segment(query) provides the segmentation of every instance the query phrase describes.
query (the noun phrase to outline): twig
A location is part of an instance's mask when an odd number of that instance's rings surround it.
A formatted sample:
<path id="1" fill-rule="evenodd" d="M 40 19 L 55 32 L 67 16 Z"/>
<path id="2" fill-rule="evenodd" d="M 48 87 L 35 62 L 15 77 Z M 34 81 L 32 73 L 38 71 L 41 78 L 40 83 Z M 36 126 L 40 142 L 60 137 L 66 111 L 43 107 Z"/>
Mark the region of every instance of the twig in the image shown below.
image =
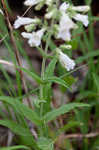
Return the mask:
<path id="1" fill-rule="evenodd" d="M 25 16 L 28 11 L 33 7 L 31 6 L 27 8 L 27 9 L 22 16 L 23 18 Z"/>
<path id="2" fill-rule="evenodd" d="M 8 135 L 7 146 L 11 146 L 13 139 L 14 135 L 9 129 L 8 131 Z"/>
<path id="3" fill-rule="evenodd" d="M 8 27 L 10 32 L 11 38 L 12 43 L 15 50 L 15 54 L 17 62 L 20 67 L 22 67 L 21 62 L 19 55 L 19 51 L 18 51 L 17 47 L 13 33 L 13 29 L 9 20 L 9 16 L 7 10 L 4 0 L 1 0 L 2 2 L 3 7 L 6 19 Z M 19 71 L 23 86 L 23 87 L 25 91 L 26 94 L 28 91 L 25 80 L 24 79 L 23 73 L 22 70 L 17 69 L 19 70 Z M 28 96 L 27 100 L 29 107 L 32 108 L 32 106 L 29 98 Z"/>
<path id="4" fill-rule="evenodd" d="M 0 59 L 0 64 L 3 64 L 8 65 L 12 67 L 14 67 L 14 64 L 10 62 Z"/>
<path id="5" fill-rule="evenodd" d="M 72 138 L 92 138 L 98 136 L 99 136 L 99 132 L 92 132 L 94 133 L 84 134 L 86 135 L 82 134 L 72 134 L 66 135 L 63 137 L 67 139 Z"/>

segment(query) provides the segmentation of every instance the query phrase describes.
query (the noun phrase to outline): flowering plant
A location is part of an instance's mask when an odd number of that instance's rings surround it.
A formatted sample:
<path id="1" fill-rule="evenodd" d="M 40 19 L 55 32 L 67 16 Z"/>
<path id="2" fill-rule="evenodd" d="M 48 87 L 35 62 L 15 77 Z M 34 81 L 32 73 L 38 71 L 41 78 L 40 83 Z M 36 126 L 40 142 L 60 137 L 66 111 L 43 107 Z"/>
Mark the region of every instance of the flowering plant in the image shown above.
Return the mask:
<path id="1" fill-rule="evenodd" d="M 61 39 L 64 41 L 71 41 L 72 37 L 71 34 L 71 30 L 78 28 L 78 24 L 74 23 L 72 19 L 82 22 L 85 27 L 87 27 L 89 23 L 87 15 L 81 14 L 79 13 L 86 13 L 91 8 L 88 6 L 76 6 L 76 7 L 66 2 L 59 4 L 57 3 L 59 2 L 55 2 L 52 0 L 27 0 L 23 3 L 27 6 L 34 6 L 34 9 L 39 10 L 45 5 L 47 5 L 46 14 L 44 14 L 44 22 L 39 18 L 38 17 L 34 18 L 22 17 L 18 17 L 14 24 L 14 28 L 16 29 L 20 27 L 20 26 L 24 26 L 27 32 L 22 32 L 21 34 L 23 37 L 28 39 L 28 43 L 30 46 L 31 47 L 37 47 L 41 45 L 41 41 L 45 33 L 45 36 L 47 33 L 50 34 L 50 39 L 53 35 L 55 39 Z M 61 50 L 56 51 L 58 58 L 61 63 L 67 70 L 68 71 L 75 68 L 75 62 L 69 58 L 68 57 L 67 55 L 62 53 L 61 48 L 59 49 Z M 47 23 L 50 20 L 51 23 L 48 26 L 48 23 L 44 24 L 45 20 L 46 20 Z M 51 31 L 48 32 L 48 31 L 51 25 Z M 36 28 L 40 28 L 38 31 Z M 62 46 L 61 44 L 60 47 Z M 58 17 L 57 15 L 58 13 Z M 56 33 L 55 31 L 56 29 Z M 35 26 L 35 29 L 34 28 Z M 29 31 L 31 32 L 28 32 Z M 70 46 L 71 48 L 71 45 Z"/>
<path id="2" fill-rule="evenodd" d="M 52 99 L 52 83 L 56 83 L 65 88 L 71 90 L 70 86 L 67 81 L 54 75 L 55 70 L 57 62 L 59 62 L 66 72 L 70 71 L 74 69 L 76 65 L 75 60 L 69 57 L 66 53 L 71 52 L 72 48 L 71 42 L 73 38 L 72 33 L 79 29 L 79 24 L 83 24 L 85 28 L 88 26 L 89 22 L 87 13 L 90 8 L 88 5 L 80 6 L 75 6 L 67 1 L 63 2 L 60 0 L 54 1 L 56 0 L 25 0 L 24 5 L 31 8 L 37 12 L 41 12 L 42 9 L 45 9 L 45 12 L 42 17 L 36 15 L 31 18 L 23 16 L 18 16 L 14 23 L 12 28 L 9 19 L 8 21 L 8 16 L 7 12 L 4 14 L 0 9 L 1 14 L 6 16 L 8 25 L 10 32 L 13 44 L 16 51 L 15 51 L 17 62 L 17 64 L 10 64 L 10 66 L 19 71 L 22 81 L 24 89 L 27 95 L 28 95 L 27 91 L 28 91 L 27 87 L 23 79 L 24 75 L 23 72 L 24 72 L 34 79 L 39 86 L 38 86 L 36 98 L 33 99 L 33 105 L 29 96 L 27 100 L 29 107 L 23 104 L 19 99 L 23 99 L 23 97 L 12 98 L 6 97 L 0 97 L 0 101 L 7 102 L 11 106 L 15 112 L 16 118 L 21 123 L 17 124 L 11 120 L 11 123 L 9 120 L 5 121 L 5 120 L 1 121 L 0 124 L 9 127 L 13 131 L 19 135 L 22 143 L 32 149 L 39 150 L 54 150 L 54 144 L 57 140 L 56 136 L 60 134 L 60 132 L 55 134 L 54 138 L 51 138 L 51 135 L 48 135 L 49 130 L 49 122 L 54 120 L 59 116 L 72 110 L 79 107 L 89 107 L 89 105 L 82 103 L 73 103 L 65 104 L 56 109 L 52 109 L 51 103 Z M 21 32 L 21 36 L 26 39 L 29 46 L 35 50 L 38 50 L 42 56 L 41 76 L 22 67 L 19 59 L 18 58 L 17 47 L 15 43 L 16 42 L 14 37 L 13 30 L 17 31 L 20 27 L 24 27 L 24 31 Z M 30 121 L 32 124 L 32 131 L 27 122 Z M 47 58 L 49 63 L 46 66 Z M 55 123 L 57 127 L 57 121 L 53 123 Z M 5 63 L 3 60 L 1 63 Z M 18 128 L 13 128 L 16 127 Z"/>

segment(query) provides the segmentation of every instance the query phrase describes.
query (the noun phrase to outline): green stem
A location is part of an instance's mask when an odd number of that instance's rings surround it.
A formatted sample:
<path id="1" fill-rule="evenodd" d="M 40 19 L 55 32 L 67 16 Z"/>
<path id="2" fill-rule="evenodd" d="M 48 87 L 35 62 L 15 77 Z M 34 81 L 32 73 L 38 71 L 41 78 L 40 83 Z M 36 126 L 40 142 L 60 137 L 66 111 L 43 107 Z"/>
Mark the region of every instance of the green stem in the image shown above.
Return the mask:
<path id="1" fill-rule="evenodd" d="M 44 75 L 45 71 L 46 59 L 46 57 L 43 57 L 42 66 L 41 75 L 41 79 L 44 80 L 45 79 Z M 46 43 L 45 52 L 46 56 L 47 54 L 48 49 L 49 45 L 49 42 L 51 37 L 51 33 L 50 32 L 48 39 Z M 44 98 L 43 95 L 43 91 L 44 85 L 41 85 L 40 88 L 40 98 L 43 99 Z M 43 103 L 41 103 L 40 114 L 41 118 L 43 114 Z"/>
<path id="2" fill-rule="evenodd" d="M 48 38 L 46 42 L 45 50 L 45 54 L 47 57 L 47 53 L 49 45 L 49 44 L 52 34 L 52 30 L 54 22 L 54 19 L 52 19 L 50 31 L 48 37 Z M 44 57 L 43 56 L 42 66 L 41 75 L 41 79 L 44 80 L 45 78 L 45 74 L 46 60 L 48 58 Z M 43 89 L 45 85 L 40 85 L 40 98 L 43 99 L 44 99 L 43 94 Z M 40 111 L 40 115 L 42 118 L 43 112 L 43 103 L 41 103 Z"/>
<path id="3" fill-rule="evenodd" d="M 54 24 L 54 20 L 55 22 L 54 17 L 51 22 L 51 25 L 48 37 L 47 41 L 46 39 L 46 44 L 44 54 L 47 56 L 47 52 L 49 47 L 50 40 L 53 32 L 52 31 L 53 26 Z M 42 66 L 41 75 L 41 79 L 44 80 L 45 78 L 45 72 L 46 64 L 46 60 L 48 57 L 43 57 Z M 44 101 L 44 97 L 43 92 L 44 86 L 45 86 L 47 85 L 42 85 L 41 83 L 40 88 L 40 95 L 41 101 L 43 99 Z M 41 119 L 43 115 L 43 105 L 45 104 L 41 103 L 40 110 L 40 115 Z M 56 2 L 57 8 L 58 6 L 58 2 L 60 1 Z M 43 135 L 43 131 L 41 131 L 42 136 Z M 45 126 L 44 124 L 43 128 Z M 41 130 L 42 130 L 42 129 L 41 128 Z"/>
<path id="4" fill-rule="evenodd" d="M 45 72 L 46 60 L 48 58 L 44 57 L 43 56 L 42 67 L 41 74 L 41 78 L 43 81 L 45 77 L 44 76 Z M 42 83 L 40 86 L 40 99 L 43 100 L 44 100 L 43 91 L 44 86 Z M 47 55 L 47 53 L 49 45 L 49 41 L 51 37 L 51 34 L 49 34 L 48 41 L 47 39 L 45 50 L 45 55 Z M 43 103 L 41 103 L 40 108 L 40 116 L 42 119 L 43 113 Z M 42 125 L 40 128 L 40 132 L 41 136 L 44 136 L 44 134 L 43 130 L 44 126 Z"/>

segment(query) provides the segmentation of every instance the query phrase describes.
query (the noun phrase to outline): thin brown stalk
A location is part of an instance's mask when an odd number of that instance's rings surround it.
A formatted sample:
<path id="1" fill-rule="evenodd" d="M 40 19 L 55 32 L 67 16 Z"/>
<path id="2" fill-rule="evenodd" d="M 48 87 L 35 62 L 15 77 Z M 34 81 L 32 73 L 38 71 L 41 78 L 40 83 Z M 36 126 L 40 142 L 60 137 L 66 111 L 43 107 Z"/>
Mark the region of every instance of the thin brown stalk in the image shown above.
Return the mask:
<path id="1" fill-rule="evenodd" d="M 79 139 L 84 138 L 92 138 L 98 136 L 99 136 L 99 132 L 92 132 L 94 133 L 82 134 L 72 134 L 66 135 L 63 137 L 67 139 L 76 138 L 81 138 Z"/>
<path id="2" fill-rule="evenodd" d="M 31 6 L 27 8 L 27 9 L 22 16 L 23 18 L 27 13 L 32 7 L 33 6 Z"/>
<path id="3" fill-rule="evenodd" d="M 1 0 L 2 2 L 3 7 L 4 11 L 5 18 L 8 26 L 8 28 L 10 32 L 11 39 L 13 46 L 16 58 L 17 62 L 20 67 L 22 67 L 22 64 L 20 58 L 19 52 L 17 48 L 17 47 L 13 33 L 13 28 L 10 22 L 9 17 L 6 6 L 4 0 Z M 26 85 L 26 84 L 22 70 L 18 69 L 18 71 L 19 71 L 23 86 L 25 93 L 28 93 L 28 89 Z M 29 107 L 32 108 L 32 106 L 29 98 L 28 96 L 27 100 Z"/>

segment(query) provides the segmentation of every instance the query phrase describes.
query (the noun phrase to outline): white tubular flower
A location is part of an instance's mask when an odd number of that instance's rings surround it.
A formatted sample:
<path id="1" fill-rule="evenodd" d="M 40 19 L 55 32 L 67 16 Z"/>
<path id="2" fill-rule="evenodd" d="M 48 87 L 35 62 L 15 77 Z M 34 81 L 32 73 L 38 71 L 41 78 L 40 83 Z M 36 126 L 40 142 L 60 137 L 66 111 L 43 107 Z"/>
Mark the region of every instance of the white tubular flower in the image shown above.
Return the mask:
<path id="1" fill-rule="evenodd" d="M 83 15 L 78 13 L 74 16 L 73 17 L 74 19 L 83 23 L 85 27 L 87 27 L 89 23 L 88 19 L 88 15 Z"/>
<path id="2" fill-rule="evenodd" d="M 3 12 L 0 8 L 0 12 L 3 16 L 5 14 Z"/>
<path id="3" fill-rule="evenodd" d="M 22 32 L 21 35 L 25 38 L 29 39 L 32 38 L 32 33 Z"/>
<path id="4" fill-rule="evenodd" d="M 69 14 L 70 12 L 69 13 L 70 10 L 75 12 L 72 14 L 70 14 L 72 18 L 76 20 L 77 21 L 79 21 L 83 23 L 85 27 L 86 26 L 87 27 L 89 23 L 88 18 L 88 16 L 87 15 L 83 15 L 79 13 L 75 13 L 78 11 L 79 12 L 85 12 L 89 11 L 90 7 L 88 5 L 82 6 L 72 6 L 69 4 L 65 2 L 63 3 L 62 3 L 59 9 L 60 9 L 60 11 L 62 14 L 65 13 Z"/>
<path id="5" fill-rule="evenodd" d="M 28 39 L 28 43 L 30 46 L 31 47 L 36 47 L 40 45 L 41 43 L 41 39 L 45 31 L 45 29 L 40 29 L 42 30 L 38 30 L 37 32 L 28 33 L 26 32 L 22 32 L 21 34 L 23 37 Z"/>
<path id="6" fill-rule="evenodd" d="M 33 6 L 41 2 L 45 1 L 45 4 L 49 6 L 52 5 L 53 0 L 26 0 L 24 3 L 24 5 L 29 6 Z"/>
<path id="7" fill-rule="evenodd" d="M 72 18 L 76 20 L 77 21 L 79 21 L 83 23 L 83 25 L 87 27 L 89 23 L 88 18 L 88 16 L 87 15 L 83 15 L 79 13 L 74 12 L 76 11 L 83 12 L 87 12 L 89 10 L 89 6 L 78 6 L 76 7 L 72 6 L 68 3 L 65 2 L 61 4 L 59 8 L 61 15 L 59 26 L 59 30 L 58 35 L 57 37 L 63 39 L 65 41 L 70 41 L 71 39 L 71 35 L 70 30 L 76 28 L 77 26 L 72 20 Z M 70 15 L 72 17 L 69 17 L 69 13 Z"/>
<path id="8" fill-rule="evenodd" d="M 24 5 L 29 6 L 33 6 L 39 3 L 41 0 L 26 0 L 24 3 Z"/>
<path id="9" fill-rule="evenodd" d="M 79 12 L 88 12 L 90 9 L 91 8 L 87 5 L 83 6 L 72 6 L 72 9 Z"/>
<path id="10" fill-rule="evenodd" d="M 60 11 L 62 12 L 66 12 L 66 11 L 69 7 L 70 6 L 69 3 L 64 2 L 64 3 L 61 4 L 59 8 Z"/>
<path id="11" fill-rule="evenodd" d="M 14 23 L 14 28 L 16 29 L 23 25 L 27 25 L 33 23 L 35 23 L 35 19 L 30 18 L 26 17 L 21 17 L 17 16 L 17 18 L 15 22 Z"/>
<path id="12" fill-rule="evenodd" d="M 73 69 L 74 69 L 75 65 L 76 65 L 74 61 L 74 60 L 71 59 L 65 54 L 60 50 L 59 49 L 55 51 L 58 53 L 59 60 L 62 66 L 68 70 L 66 71 L 69 71 Z"/>
<path id="13" fill-rule="evenodd" d="M 73 22 L 68 16 L 68 14 L 67 16 L 64 12 L 61 18 L 59 28 L 59 32 L 57 36 L 59 38 L 63 39 L 65 41 L 70 41 L 71 39 L 71 35 L 70 30 L 76 27 L 76 26 Z"/>
<path id="14" fill-rule="evenodd" d="M 71 39 L 71 34 L 69 30 L 65 29 L 64 30 L 62 29 L 60 30 L 59 31 L 57 38 L 60 38 L 65 41 L 70 41 Z"/>

